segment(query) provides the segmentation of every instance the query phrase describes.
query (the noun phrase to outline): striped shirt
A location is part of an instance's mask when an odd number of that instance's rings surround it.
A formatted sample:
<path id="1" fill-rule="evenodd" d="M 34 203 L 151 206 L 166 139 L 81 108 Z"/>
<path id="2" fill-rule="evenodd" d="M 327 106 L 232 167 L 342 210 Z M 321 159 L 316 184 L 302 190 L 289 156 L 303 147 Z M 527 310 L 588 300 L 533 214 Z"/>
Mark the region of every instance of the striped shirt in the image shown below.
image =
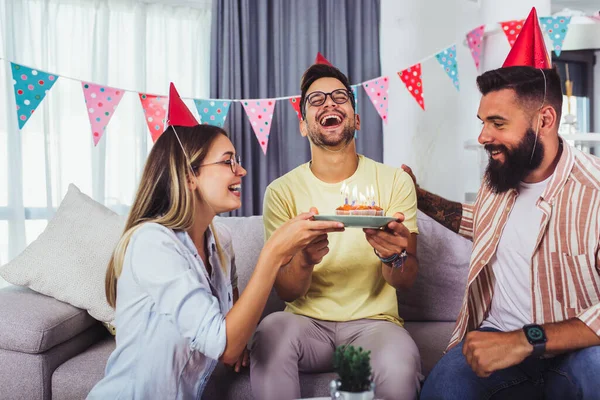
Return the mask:
<path id="1" fill-rule="evenodd" d="M 531 296 L 532 300 L 531 321 L 538 324 L 558 322 L 577 317 L 600 336 L 600 260 L 599 256 L 600 224 L 600 159 L 584 153 L 572 147 L 561 139 L 563 150 L 555 170 L 546 188 L 536 203 L 536 207 L 542 211 L 542 218 L 536 243 L 531 261 Z M 495 253 L 506 222 L 518 195 L 517 191 L 513 189 L 501 194 L 494 193 L 489 186 L 483 184 L 473 205 L 464 204 L 459 234 L 473 241 L 473 247 L 467 284 L 461 309 L 448 348 L 452 348 L 462 340 L 468 331 L 477 329 L 489 314 L 495 281 L 490 262 Z"/>

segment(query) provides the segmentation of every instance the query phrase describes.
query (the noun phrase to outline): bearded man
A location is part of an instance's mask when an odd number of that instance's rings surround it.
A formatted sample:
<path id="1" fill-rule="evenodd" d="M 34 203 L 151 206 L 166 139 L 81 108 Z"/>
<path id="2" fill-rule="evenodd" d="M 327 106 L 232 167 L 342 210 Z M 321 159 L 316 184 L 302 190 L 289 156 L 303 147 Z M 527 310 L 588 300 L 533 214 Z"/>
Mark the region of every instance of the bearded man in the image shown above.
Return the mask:
<path id="1" fill-rule="evenodd" d="M 410 287 L 415 280 L 418 267 L 416 256 L 417 237 L 416 198 L 414 183 L 406 172 L 374 161 L 357 153 L 354 134 L 360 127 L 360 117 L 355 112 L 355 101 L 347 77 L 331 65 L 315 64 L 304 73 L 301 84 L 301 112 L 300 133 L 310 141 L 312 160 L 270 183 L 265 193 L 263 214 L 266 238 L 279 226 L 303 211 L 334 215 L 336 207 L 343 206 L 342 185 L 361 193 L 384 210 L 384 214 L 396 218 L 383 229 L 348 229 L 344 232 L 321 236 L 280 270 L 275 285 L 277 293 L 288 304 L 285 311 L 271 314 L 262 321 L 255 334 L 251 354 L 251 381 L 254 397 L 263 400 L 287 400 L 301 398 L 299 372 L 331 372 L 335 346 L 350 344 L 370 351 L 376 397 L 383 399 L 415 399 L 420 388 L 421 370 L 420 356 L 416 344 L 405 329 L 397 307 L 396 290 Z"/>
<path id="2" fill-rule="evenodd" d="M 447 351 L 425 381 L 420 399 L 597 399 L 600 395 L 600 381 L 596 376 L 600 363 L 600 213 L 600 160 L 572 147 L 558 135 L 562 106 L 561 80 L 556 70 L 551 68 L 536 14 L 533 9 L 503 67 L 485 73 L 476 79 L 482 95 L 478 115 L 483 124 L 479 140 L 489 154 L 489 163 L 475 203 L 471 205 L 449 202 L 418 187 L 418 208 L 445 226 L 474 242 L 463 304 Z"/>

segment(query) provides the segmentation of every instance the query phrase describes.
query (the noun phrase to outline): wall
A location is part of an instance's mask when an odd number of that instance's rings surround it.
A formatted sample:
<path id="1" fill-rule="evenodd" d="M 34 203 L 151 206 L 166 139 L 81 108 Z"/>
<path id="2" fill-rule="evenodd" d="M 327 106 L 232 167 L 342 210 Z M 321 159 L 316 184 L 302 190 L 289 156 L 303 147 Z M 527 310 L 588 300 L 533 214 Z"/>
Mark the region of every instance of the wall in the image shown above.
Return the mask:
<path id="1" fill-rule="evenodd" d="M 452 200 L 463 201 L 465 191 L 476 191 L 479 184 L 478 176 L 467 171 L 477 170 L 477 152 L 464 150 L 464 141 L 476 139 L 479 132 L 479 124 L 476 116 L 479 99 L 479 93 L 475 85 L 477 73 L 470 51 L 463 43 L 467 31 L 481 24 L 478 5 L 474 2 L 454 0 L 439 1 L 431 0 L 381 0 L 381 47 L 382 73 L 390 76 L 389 111 L 388 123 L 384 129 L 384 163 L 399 166 L 404 163 L 412 167 L 421 186 Z M 460 92 L 456 91 L 447 75 L 434 57 L 422 63 L 423 92 L 426 111 L 422 111 L 396 73 L 452 44 L 456 44 L 460 84 Z"/>
<path id="2" fill-rule="evenodd" d="M 500 67 L 510 49 L 507 40 L 499 30 L 486 35 L 484 46 L 489 53 L 482 61 L 480 71 L 476 70 L 470 51 L 464 42 L 466 32 L 488 22 L 488 30 L 499 20 L 526 17 L 531 7 L 535 5 L 540 15 L 549 14 L 551 3 L 547 0 L 482 0 L 478 1 L 458 0 L 381 0 L 381 50 L 382 73 L 390 76 L 389 120 L 384 129 L 384 163 L 399 166 L 404 163 L 412 167 L 421 186 L 450 200 L 465 201 L 465 193 L 475 193 L 479 187 L 482 169 L 487 162 L 486 156 L 476 151 L 464 149 L 467 142 L 475 144 L 482 125 L 476 117 L 480 96 L 474 80 L 484 70 Z M 426 112 L 420 109 L 396 73 L 452 44 L 456 44 L 460 81 L 460 93 L 455 90 L 450 80 L 433 56 L 422 63 L 423 90 Z"/>

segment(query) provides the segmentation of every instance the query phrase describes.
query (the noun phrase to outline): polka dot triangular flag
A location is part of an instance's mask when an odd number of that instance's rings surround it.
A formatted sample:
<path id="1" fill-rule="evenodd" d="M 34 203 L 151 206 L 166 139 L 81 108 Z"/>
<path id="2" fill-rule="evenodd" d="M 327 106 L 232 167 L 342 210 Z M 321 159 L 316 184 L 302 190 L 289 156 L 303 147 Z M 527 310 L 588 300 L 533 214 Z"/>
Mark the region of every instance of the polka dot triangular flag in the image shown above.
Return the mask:
<path id="1" fill-rule="evenodd" d="M 518 36 L 522 29 L 525 20 L 514 20 L 510 21 L 500 22 L 502 29 L 506 36 L 508 40 L 511 47 L 513 46 Z"/>
<path id="2" fill-rule="evenodd" d="M 302 115 L 300 109 L 300 104 L 301 96 L 297 96 L 289 99 L 289 101 L 295 111 L 298 118 L 300 120 L 302 119 Z"/>
<path id="3" fill-rule="evenodd" d="M 42 71 L 36 70 L 17 64 L 11 62 L 13 80 L 19 129 L 22 129 L 25 124 L 44 98 L 47 93 L 52 87 L 59 77 Z"/>
<path id="4" fill-rule="evenodd" d="M 154 143 L 165 130 L 166 112 L 168 100 L 168 96 L 161 96 L 139 93 L 140 100 L 144 111 L 144 116 L 150 132 L 153 141 Z"/>
<path id="5" fill-rule="evenodd" d="M 194 102 L 201 119 L 199 123 L 203 124 L 214 125 L 222 128 L 225 122 L 231 103 L 229 100 L 210 100 L 195 99 Z"/>
<path id="6" fill-rule="evenodd" d="M 261 99 L 259 100 L 242 100 L 241 102 L 247 114 L 252 127 L 264 154 L 266 155 L 271 125 L 276 100 L 272 99 Z"/>
<path id="7" fill-rule="evenodd" d="M 480 61 L 482 54 L 483 49 L 482 44 L 483 37 L 484 33 L 485 25 L 481 25 L 471 31 L 466 35 L 467 43 L 469 47 L 477 69 L 479 69 Z"/>
<path id="8" fill-rule="evenodd" d="M 124 90 L 99 85 L 92 83 L 82 81 L 82 85 L 84 96 L 92 131 L 94 145 L 97 145 L 113 115 L 124 93 Z"/>
<path id="9" fill-rule="evenodd" d="M 561 52 L 563 43 L 568 30 L 568 27 L 571 21 L 571 16 L 555 16 L 553 17 L 548 17 L 540 18 L 540 24 L 543 30 L 553 42 L 553 49 L 558 57 Z"/>
<path id="10" fill-rule="evenodd" d="M 459 91 L 459 80 L 457 64 L 456 53 L 456 46 L 454 45 L 440 52 L 441 53 L 436 54 L 436 58 L 440 64 L 444 69 L 448 76 L 452 79 L 454 87 Z"/>
<path id="11" fill-rule="evenodd" d="M 421 108 L 425 110 L 424 102 L 423 97 L 423 89 L 421 73 L 421 65 L 422 64 L 418 63 L 398 73 L 401 79 L 405 84 L 408 90 L 415 99 Z"/>
<path id="12" fill-rule="evenodd" d="M 380 116 L 385 123 L 387 123 L 388 105 L 388 94 L 389 84 L 388 77 L 384 76 L 364 82 L 363 87 Z"/>

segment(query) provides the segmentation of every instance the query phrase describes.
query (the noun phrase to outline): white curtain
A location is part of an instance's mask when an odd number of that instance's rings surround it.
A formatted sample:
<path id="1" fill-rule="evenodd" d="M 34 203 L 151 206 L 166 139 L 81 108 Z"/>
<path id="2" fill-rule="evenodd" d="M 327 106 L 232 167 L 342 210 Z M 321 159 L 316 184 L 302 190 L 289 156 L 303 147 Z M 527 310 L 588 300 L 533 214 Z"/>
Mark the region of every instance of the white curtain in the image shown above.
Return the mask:
<path id="1" fill-rule="evenodd" d="M 42 232 L 66 192 L 69 183 L 74 183 L 86 194 L 122 214 L 126 213 L 131 202 L 152 142 L 137 92 L 168 95 L 168 83 L 173 80 L 183 98 L 208 98 L 209 91 L 211 0 L 203 0 L 175 5 L 165 0 L 0 0 L 0 109 L 0 266 L 17 255 Z M 22 130 L 18 129 L 11 68 L 9 61 L 63 76 L 59 78 Z M 94 148 L 91 130 L 81 85 L 78 79 L 127 90 L 98 145 Z M 193 100 L 185 100 L 189 108 L 195 112 Z"/>

